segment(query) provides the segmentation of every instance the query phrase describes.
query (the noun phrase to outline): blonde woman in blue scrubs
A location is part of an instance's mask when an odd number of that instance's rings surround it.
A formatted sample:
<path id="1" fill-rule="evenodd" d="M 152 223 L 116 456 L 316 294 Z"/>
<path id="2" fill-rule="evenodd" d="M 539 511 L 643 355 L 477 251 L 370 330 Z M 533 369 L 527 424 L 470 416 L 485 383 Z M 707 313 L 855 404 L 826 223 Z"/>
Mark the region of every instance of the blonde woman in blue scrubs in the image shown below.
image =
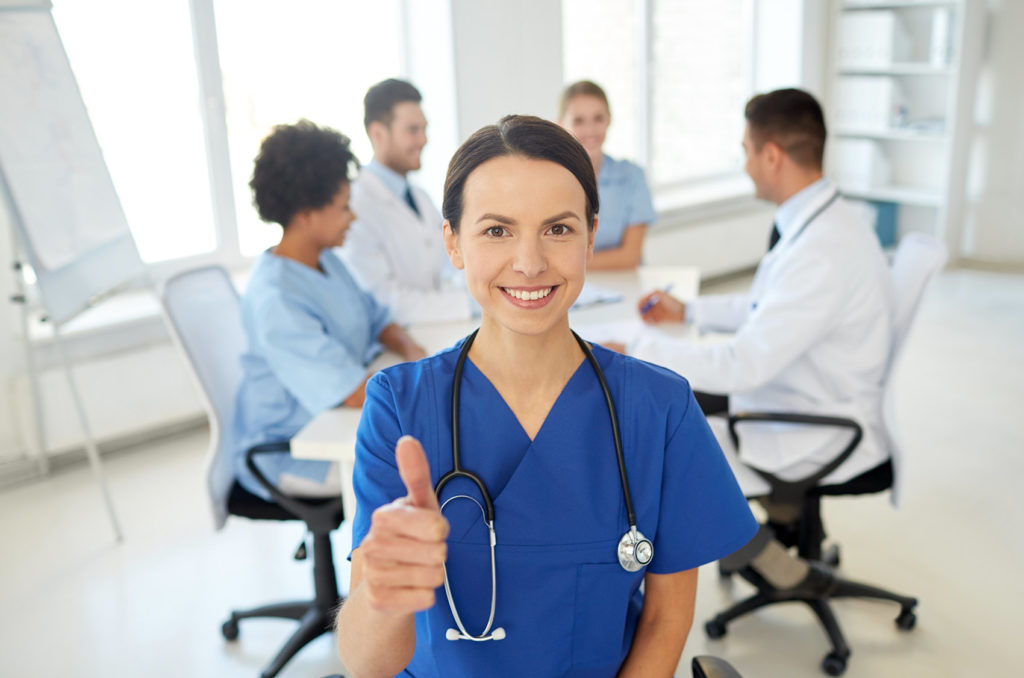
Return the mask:
<path id="1" fill-rule="evenodd" d="M 444 242 L 453 265 L 465 271 L 467 286 L 482 310 L 480 330 L 435 356 L 382 371 L 369 380 L 358 436 L 353 484 L 356 498 L 350 594 L 338 617 L 339 652 L 348 670 L 356 676 L 671 676 L 677 667 L 692 621 L 698 567 L 743 547 L 758 527 L 686 381 L 674 373 L 583 341 L 570 330 L 568 311 L 580 293 L 593 247 L 598 198 L 593 168 L 583 147 L 559 125 L 530 116 L 511 116 L 470 136 L 450 162 L 444 195 Z M 622 549 L 645 535 L 646 550 Z"/>
<path id="2" fill-rule="evenodd" d="M 586 150 L 597 176 L 601 207 L 601 214 L 594 242 L 594 257 L 587 268 L 593 270 L 634 269 L 641 263 L 643 242 L 647 227 L 655 221 L 656 216 L 650 192 L 642 168 L 627 160 L 614 159 L 603 152 L 602 148 L 611 120 L 610 108 L 606 94 L 600 86 L 590 81 L 584 80 L 569 85 L 561 95 L 559 119 L 560 124 L 577 138 Z"/>

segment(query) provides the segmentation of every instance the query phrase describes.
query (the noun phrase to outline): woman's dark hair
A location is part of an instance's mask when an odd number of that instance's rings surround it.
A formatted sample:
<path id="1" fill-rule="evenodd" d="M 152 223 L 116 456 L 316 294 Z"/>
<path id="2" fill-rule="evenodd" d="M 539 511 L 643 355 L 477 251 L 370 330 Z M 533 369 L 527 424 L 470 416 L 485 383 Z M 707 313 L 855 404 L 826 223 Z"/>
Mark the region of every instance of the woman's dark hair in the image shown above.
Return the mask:
<path id="1" fill-rule="evenodd" d="M 253 203 L 263 221 L 278 223 L 286 228 L 298 211 L 316 209 L 329 205 L 343 184 L 348 182 L 350 165 L 355 170 L 360 165 L 351 150 L 349 138 L 333 129 L 316 125 L 308 120 L 303 119 L 293 125 L 277 125 L 261 144 L 249 185 L 253 194 Z"/>
<path id="2" fill-rule="evenodd" d="M 572 135 L 555 123 L 534 116 L 510 115 L 503 118 L 496 124 L 481 128 L 462 144 L 450 161 L 445 182 L 442 209 L 443 216 L 451 225 L 452 231 L 457 233 L 463 210 L 464 186 L 469 176 L 477 167 L 491 159 L 504 156 L 519 156 L 553 162 L 565 168 L 575 176 L 584 190 L 586 201 L 586 216 L 588 229 L 592 229 L 599 205 L 597 184 L 593 166 L 584 148 Z M 529 200 L 529 196 L 523 196 L 523 200 Z"/>
<path id="3" fill-rule="evenodd" d="M 755 96 L 746 104 L 745 116 L 749 126 L 751 139 L 759 152 L 763 144 L 770 141 L 776 144 L 800 166 L 821 170 L 827 131 L 821 106 L 813 96 L 805 91 L 791 88 L 777 90 Z"/>
<path id="4" fill-rule="evenodd" d="M 608 99 L 604 90 L 598 85 L 592 81 L 586 80 L 582 80 L 571 84 L 564 89 L 560 99 L 559 114 L 559 120 L 564 118 L 570 102 L 574 98 L 580 96 L 589 96 L 594 97 L 600 100 L 604 103 L 610 114 L 610 107 Z"/>

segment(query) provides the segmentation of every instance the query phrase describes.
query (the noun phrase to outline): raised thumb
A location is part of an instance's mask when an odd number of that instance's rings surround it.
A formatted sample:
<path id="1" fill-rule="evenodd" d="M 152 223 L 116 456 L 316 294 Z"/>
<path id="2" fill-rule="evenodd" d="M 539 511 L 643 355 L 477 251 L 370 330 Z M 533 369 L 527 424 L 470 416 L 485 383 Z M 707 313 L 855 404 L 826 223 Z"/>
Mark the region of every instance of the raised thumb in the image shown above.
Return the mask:
<path id="1" fill-rule="evenodd" d="M 402 436 L 396 446 L 396 460 L 400 476 L 406 488 L 408 497 L 413 505 L 422 508 L 439 508 L 432 484 L 429 464 L 422 446 L 419 441 L 411 436 Z"/>

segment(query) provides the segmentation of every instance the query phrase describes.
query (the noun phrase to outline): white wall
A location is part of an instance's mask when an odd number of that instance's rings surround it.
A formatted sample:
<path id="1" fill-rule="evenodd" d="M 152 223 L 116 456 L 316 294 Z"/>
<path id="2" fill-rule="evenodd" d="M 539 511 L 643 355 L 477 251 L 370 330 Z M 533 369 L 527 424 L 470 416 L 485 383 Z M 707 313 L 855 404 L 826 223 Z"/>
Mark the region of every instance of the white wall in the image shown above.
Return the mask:
<path id="1" fill-rule="evenodd" d="M 987 39 L 975 110 L 976 133 L 969 168 L 969 201 L 966 212 L 964 254 L 971 259 L 997 263 L 1024 264 L 1024 133 L 1024 88 L 1022 84 L 1021 66 L 1024 62 L 1024 3 L 1017 0 L 990 0 L 986 29 Z"/>
<path id="2" fill-rule="evenodd" d="M 560 3 L 547 0 L 451 0 L 459 138 L 464 139 L 482 126 L 495 123 L 503 115 L 513 113 L 536 115 L 550 119 L 556 117 L 558 100 L 562 87 L 562 28 Z"/>

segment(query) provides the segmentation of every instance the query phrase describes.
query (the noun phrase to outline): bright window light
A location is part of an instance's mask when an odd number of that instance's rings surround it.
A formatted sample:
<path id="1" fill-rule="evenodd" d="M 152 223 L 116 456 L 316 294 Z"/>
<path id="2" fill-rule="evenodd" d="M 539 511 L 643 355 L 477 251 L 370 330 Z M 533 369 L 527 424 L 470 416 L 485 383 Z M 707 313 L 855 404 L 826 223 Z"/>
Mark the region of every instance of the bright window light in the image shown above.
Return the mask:
<path id="1" fill-rule="evenodd" d="M 654 191 L 742 174 L 743 107 L 752 92 L 753 0 L 647 0 L 563 0 L 564 74 L 567 83 L 588 77 L 603 86 L 609 96 L 613 117 L 605 148 L 610 155 L 644 161 Z"/>
<path id="2" fill-rule="evenodd" d="M 215 9 L 225 100 L 241 254 L 251 256 L 280 240 L 280 226 L 261 222 L 252 204 L 251 192 L 248 186 L 259 144 L 275 124 L 293 123 L 302 118 L 337 129 L 351 138 L 359 162 L 366 163 L 373 157 L 363 126 L 363 96 L 370 85 L 389 77 L 400 77 L 403 48 L 399 0 L 378 0 L 371 2 L 338 2 L 334 0 L 305 0 L 283 3 L 278 0 L 216 0 Z"/>
<path id="3" fill-rule="evenodd" d="M 188 2 L 141 2 L 130 0 L 54 0 L 53 14 L 108 167 L 142 258 L 149 263 L 213 251 L 216 246 Z"/>

